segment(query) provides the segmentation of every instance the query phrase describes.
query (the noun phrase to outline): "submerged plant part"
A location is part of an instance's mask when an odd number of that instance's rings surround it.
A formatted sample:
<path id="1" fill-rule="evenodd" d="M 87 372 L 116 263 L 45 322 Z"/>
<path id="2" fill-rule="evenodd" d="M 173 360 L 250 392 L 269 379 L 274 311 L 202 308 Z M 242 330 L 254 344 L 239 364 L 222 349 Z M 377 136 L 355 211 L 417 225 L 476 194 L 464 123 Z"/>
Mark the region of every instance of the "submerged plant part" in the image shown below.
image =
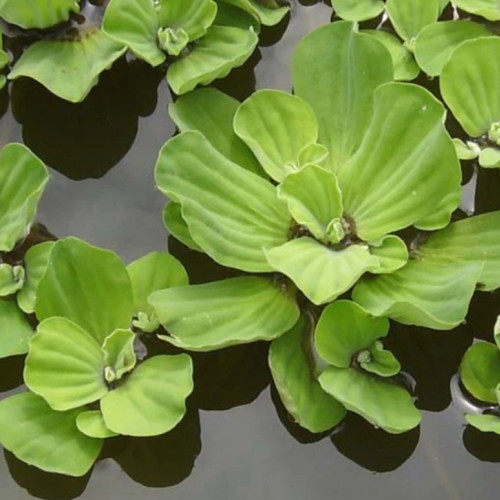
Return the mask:
<path id="1" fill-rule="evenodd" d="M 170 267 L 157 268 L 156 282 L 149 282 L 151 267 L 161 260 L 161 254 L 146 257 L 132 268 L 134 286 L 125 266 L 119 258 L 111 252 L 99 249 L 75 238 L 67 238 L 54 244 L 45 273 L 39 284 L 36 300 L 36 315 L 40 323 L 30 342 L 23 379 L 31 392 L 9 397 L 0 403 L 0 442 L 22 460 L 44 470 L 78 476 L 86 473 L 95 461 L 102 447 L 102 440 L 120 434 L 134 436 L 153 436 L 167 432 L 177 425 L 186 411 L 185 400 L 193 390 L 191 358 L 185 354 L 155 356 L 145 360 L 138 359 L 134 349 L 137 336 L 130 328 L 135 309 L 141 310 L 147 294 L 156 289 L 157 284 L 163 288 L 186 278 L 181 266 L 171 257 L 162 261 Z M 53 442 L 66 441 L 71 451 L 76 442 L 86 451 L 69 456 L 59 453 L 55 460 L 52 452 Z M 29 441 L 43 425 L 56 427 L 27 447 Z M 16 418 L 20 431 L 14 433 L 11 427 L 12 418 Z M 136 273 L 139 267 L 144 273 Z M 172 272 L 171 280 L 166 276 Z"/>

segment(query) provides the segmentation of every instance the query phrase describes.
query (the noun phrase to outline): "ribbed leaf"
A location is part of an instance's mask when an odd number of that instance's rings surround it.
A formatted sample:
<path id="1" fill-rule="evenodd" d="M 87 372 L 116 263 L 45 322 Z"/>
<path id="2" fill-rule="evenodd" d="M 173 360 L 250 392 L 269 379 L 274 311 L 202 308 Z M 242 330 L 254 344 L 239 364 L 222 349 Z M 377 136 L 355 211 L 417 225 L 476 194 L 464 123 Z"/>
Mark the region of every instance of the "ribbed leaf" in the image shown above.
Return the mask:
<path id="1" fill-rule="evenodd" d="M 61 411 L 73 409 L 98 400 L 108 391 L 104 378 L 104 357 L 100 346 L 92 336 L 73 322 L 64 318 L 54 317 L 41 322 L 38 327 L 37 333 L 31 340 L 24 373 L 25 383 L 31 391 L 43 397 L 54 410 Z"/>
<path id="2" fill-rule="evenodd" d="M 55 242 L 47 241 L 36 245 L 30 248 L 26 253 L 24 257 L 25 275 L 26 280 L 23 287 L 19 292 L 17 296 L 17 300 L 20 308 L 27 314 L 34 313 L 37 291 L 39 283 L 46 271 L 51 252 Z"/>
<path id="3" fill-rule="evenodd" d="M 180 203 L 170 201 L 165 206 L 163 214 L 164 224 L 170 235 L 177 239 L 187 247 L 197 251 L 203 251 L 200 247 L 192 238 L 189 232 L 189 229 L 186 222 L 182 216 L 182 207 Z"/>
<path id="4" fill-rule="evenodd" d="M 230 160 L 244 168 L 260 175 L 265 176 L 261 166 L 247 146 L 235 133 L 233 127 L 233 120 L 240 103 L 235 99 L 213 88 L 198 89 L 182 96 L 169 106 L 169 114 L 181 132 L 192 131 L 200 131 L 210 143 L 223 155 Z"/>
<path id="5" fill-rule="evenodd" d="M 398 37 L 386 31 L 380 30 L 364 30 L 361 32 L 374 37 L 382 43 L 390 53 L 393 63 L 394 79 L 398 81 L 410 81 L 416 78 L 419 74 L 420 70 L 412 54 L 400 40 Z"/>
<path id="6" fill-rule="evenodd" d="M 500 419 L 497 415 L 481 414 L 469 414 L 464 416 L 468 423 L 475 428 L 483 432 L 491 432 L 500 435 Z"/>
<path id="7" fill-rule="evenodd" d="M 134 348 L 134 342 L 136 338 L 135 333 L 130 330 L 117 329 L 105 339 L 102 348 L 102 352 L 105 365 L 105 369 L 104 374 L 107 382 L 112 383 L 122 378 L 127 373 L 131 372 L 136 365 L 137 360 Z"/>
<path id="8" fill-rule="evenodd" d="M 190 234 L 196 243 L 215 260 L 221 264 L 251 272 L 265 272 L 273 270 L 265 257 L 263 248 L 269 248 L 283 244 L 287 239 L 292 222 L 285 203 L 278 199 L 275 188 L 262 178 L 236 165 L 225 158 L 198 132 L 185 132 L 167 142 L 160 154 L 156 168 L 156 182 L 160 190 L 182 205 L 182 215 L 188 225 Z"/>
<path id="9" fill-rule="evenodd" d="M 416 85 L 391 82 L 376 89 L 373 117 L 361 147 L 352 159 L 339 171 L 338 178 L 343 198 L 344 210 L 354 221 L 358 236 L 365 241 L 375 240 L 385 235 L 416 223 L 430 215 L 436 218 L 436 211 L 442 216 L 441 225 L 446 225 L 461 199 L 461 170 L 454 146 L 444 126 L 445 109 L 442 104 L 426 90 Z"/>
<path id="10" fill-rule="evenodd" d="M 218 0 L 221 2 L 230 4 L 244 10 L 252 15 L 259 20 L 262 25 L 271 26 L 278 24 L 285 16 L 289 12 L 289 7 L 285 6 L 278 6 L 277 2 L 270 1 L 268 4 L 272 4 L 268 7 L 258 0 Z M 271 5 L 275 4 L 275 6 Z"/>
<path id="11" fill-rule="evenodd" d="M 76 103 L 84 100 L 92 88 L 97 84 L 99 75 L 126 52 L 127 48 L 122 44 L 110 38 L 103 31 L 92 31 L 75 40 L 43 40 L 35 43 L 26 49 L 9 74 L 8 78 L 12 80 L 23 76 L 32 78 L 37 81 L 58 97 Z"/>
<path id="12" fill-rule="evenodd" d="M 23 286 L 25 282 L 25 272 L 23 267 L 18 265 L 12 267 L 10 264 L 2 263 L 0 266 L 0 297 L 7 297 L 12 295 L 19 291 Z"/>
<path id="13" fill-rule="evenodd" d="M 167 72 L 167 80 L 173 91 L 179 95 L 184 94 L 192 90 L 198 85 L 206 85 L 217 79 L 227 76 L 231 70 L 242 65 L 252 54 L 258 42 L 258 37 L 252 29 L 246 30 L 224 26 L 211 26 L 205 36 L 197 43 L 189 54 L 170 65 Z"/>
<path id="14" fill-rule="evenodd" d="M 28 346 L 29 340 L 34 333 L 29 321 L 13 300 L 0 299 L 0 358 L 24 354 L 28 352 Z"/>
<path id="15" fill-rule="evenodd" d="M 239 107 L 234 118 L 234 129 L 236 133 L 247 145 L 252 151 L 268 175 L 280 183 L 287 174 L 299 169 L 299 154 L 304 147 L 316 142 L 318 135 L 318 124 L 313 111 L 308 104 L 298 97 L 278 90 L 262 90 L 253 94 Z"/>
<path id="16" fill-rule="evenodd" d="M 360 361 L 360 366 L 366 371 L 382 377 L 391 377 L 400 372 L 401 366 L 399 362 L 391 352 L 384 349 L 382 342 L 376 341 L 369 350 L 369 355 L 366 361 Z"/>
<path id="17" fill-rule="evenodd" d="M 340 250 L 330 248 L 309 237 L 302 237 L 290 241 L 280 246 L 267 250 L 266 254 L 269 262 L 274 269 L 288 276 L 307 297 L 315 304 L 324 304 L 333 300 L 353 286 L 363 273 L 378 265 L 377 257 L 371 255 L 368 245 L 352 245 Z"/>
<path id="18" fill-rule="evenodd" d="M 314 368 L 310 364 L 310 358 L 303 347 L 311 343 L 310 323 L 307 318 L 301 317 L 293 329 L 272 342 L 269 352 L 269 364 L 274 382 L 282 402 L 289 413 L 300 426 L 314 433 L 323 432 L 335 426 L 345 417 L 346 409 L 322 389 L 313 372 Z"/>
<path id="19" fill-rule="evenodd" d="M 79 431 L 87 436 L 94 438 L 101 439 L 117 436 L 117 434 L 109 430 L 105 425 L 102 414 L 98 409 L 93 411 L 85 411 L 79 414 L 76 419 L 76 424 Z"/>
<path id="20" fill-rule="evenodd" d="M 291 328 L 296 322 L 300 314 L 299 309 L 294 299 L 276 283 L 262 277 L 239 277 L 216 282 L 185 287 L 172 288 L 152 294 L 149 299 L 162 325 L 168 330 L 169 336 L 160 336 L 160 338 L 185 349 L 196 351 L 209 351 L 233 345 L 253 342 L 259 340 L 273 340 Z"/>
<path id="21" fill-rule="evenodd" d="M 146 61 L 153 66 L 157 66 L 165 61 L 166 56 L 158 46 L 157 34 L 160 27 L 157 11 L 152 0 L 136 0 L 132 2 L 129 0 L 111 0 L 106 9 L 102 27 L 104 32 L 110 37 L 119 43 L 128 47 L 138 57 Z"/>
<path id="22" fill-rule="evenodd" d="M 468 40 L 488 36 L 492 36 L 492 32 L 484 25 L 468 20 L 460 20 L 456 21 L 450 21 L 438 22 L 428 25 L 421 31 L 416 40 L 415 47 L 415 57 L 418 64 L 429 76 L 439 76 L 454 50 L 462 43 Z"/>
<path id="23" fill-rule="evenodd" d="M 461 379 L 466 389 L 477 399 L 490 403 L 497 403 L 497 399 L 495 391 L 500 382 L 500 351 L 496 345 L 486 342 L 479 342 L 471 346 L 466 352 L 462 360 L 460 368 L 460 373 Z"/>
<path id="24" fill-rule="evenodd" d="M 453 0 L 453 2 L 456 6 L 465 11 L 476 15 L 481 16 L 491 21 L 500 21 L 500 6 L 497 0 Z"/>
<path id="25" fill-rule="evenodd" d="M 345 369 L 331 366 L 320 375 L 319 381 L 324 390 L 342 403 L 347 409 L 360 415 L 374 425 L 381 428 L 390 433 L 397 434 L 408 431 L 419 425 L 421 420 L 421 415 L 415 406 L 410 395 L 404 388 L 389 381 L 364 374 L 353 368 Z"/>
<path id="26" fill-rule="evenodd" d="M 133 313 L 133 302 L 131 282 L 125 266 L 119 257 L 111 251 L 100 249 L 76 238 L 69 238 L 58 241 L 54 246 L 46 272 L 39 285 L 36 306 L 36 314 L 40 321 L 53 316 L 62 316 L 72 321 L 92 335 L 100 346 L 105 338 L 116 329 L 129 327 Z"/>
<path id="27" fill-rule="evenodd" d="M 138 366 L 122 385 L 107 394 L 101 401 L 101 410 L 106 427 L 112 431 L 122 435 L 139 436 L 156 436 L 169 431 L 179 423 L 186 411 L 186 399 L 191 393 L 193 389 L 192 374 L 193 370 L 191 358 L 185 354 L 171 356 L 163 355 L 152 357 Z"/>
<path id="28" fill-rule="evenodd" d="M 295 50 L 293 64 L 293 80 L 295 93 L 304 100 L 313 108 L 319 123 L 319 142 L 325 145 L 329 151 L 327 163 L 331 169 L 335 170 L 345 163 L 358 148 L 364 136 L 372 113 L 373 99 L 373 91 L 380 85 L 393 79 L 392 58 L 383 45 L 372 37 L 355 31 L 353 23 L 345 21 L 335 23 L 319 28 L 302 40 Z"/>
<path id="29" fill-rule="evenodd" d="M 30 0 L 29 3 L 17 0 L 0 0 L 0 17 L 9 23 L 19 26 L 25 29 L 45 29 L 68 20 L 71 13 L 80 11 L 79 0 Z"/>
<path id="30" fill-rule="evenodd" d="M 385 318 L 375 318 L 354 302 L 341 300 L 328 305 L 323 311 L 316 327 L 315 336 L 315 346 L 321 357 L 331 365 L 341 368 L 347 368 L 351 366 L 354 357 L 358 352 L 369 349 L 377 340 L 386 336 L 389 331 L 389 321 Z"/>
<path id="31" fill-rule="evenodd" d="M 370 251 L 378 260 L 377 266 L 371 269 L 370 272 L 377 274 L 383 274 L 392 273 L 403 267 L 408 261 L 409 255 L 407 247 L 403 240 L 394 235 L 388 235 L 379 240 L 374 242 L 370 242 Z"/>
<path id="32" fill-rule="evenodd" d="M 90 469 L 99 456 L 103 444 L 102 440 L 87 437 L 78 430 L 75 421 L 78 416 L 83 410 L 77 409 L 65 412 L 59 412 L 52 410 L 42 398 L 30 392 L 24 392 L 10 397 L 0 402 L 0 443 L 20 460 L 45 471 L 73 476 L 84 476 Z"/>
<path id="33" fill-rule="evenodd" d="M 27 148 L 20 144 L 7 144 L 0 153 L 0 252 L 7 252 L 13 249 L 16 243 L 27 235 L 31 224 L 35 218 L 38 202 L 49 179 L 49 173 L 42 161 Z"/>
<path id="34" fill-rule="evenodd" d="M 332 4 L 336 15 L 343 19 L 351 21 L 364 21 L 375 18 L 383 12 L 384 8 L 384 4 L 382 0 L 332 0 Z"/>

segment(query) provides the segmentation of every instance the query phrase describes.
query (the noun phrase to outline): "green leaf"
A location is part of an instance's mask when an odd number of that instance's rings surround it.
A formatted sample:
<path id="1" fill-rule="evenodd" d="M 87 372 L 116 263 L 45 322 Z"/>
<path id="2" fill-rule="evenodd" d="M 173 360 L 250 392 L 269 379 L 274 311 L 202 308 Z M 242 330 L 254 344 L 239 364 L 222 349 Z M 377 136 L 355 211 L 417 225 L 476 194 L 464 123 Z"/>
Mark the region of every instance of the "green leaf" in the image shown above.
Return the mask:
<path id="1" fill-rule="evenodd" d="M 167 70 L 167 79 L 170 86 L 177 95 L 182 95 L 192 90 L 198 85 L 207 85 L 217 79 L 227 76 L 231 70 L 242 65 L 252 54 L 258 42 L 258 37 L 253 29 L 243 30 L 238 28 L 223 26 L 211 26 L 204 37 L 199 40 L 189 54 L 172 63 Z"/>
<path id="2" fill-rule="evenodd" d="M 354 244 L 340 250 L 328 247 L 309 237 L 302 237 L 290 241 L 280 246 L 266 250 L 268 261 L 273 268 L 289 277 L 306 296 L 310 300 L 317 305 L 330 302 L 351 288 L 354 284 L 365 272 L 378 265 L 377 257 L 371 255 L 368 245 L 362 245 Z"/>
<path id="3" fill-rule="evenodd" d="M 252 151 L 268 175 L 280 183 L 288 173 L 298 170 L 299 166 L 299 154 L 304 147 L 316 142 L 318 135 L 318 124 L 313 111 L 309 105 L 300 98 L 279 90 L 261 90 L 251 95 L 238 109 L 234 118 L 234 129 L 236 133 Z"/>
<path id="4" fill-rule="evenodd" d="M 394 72 L 394 79 L 400 81 L 410 81 L 415 79 L 419 75 L 420 70 L 412 54 L 400 40 L 398 37 L 386 31 L 380 30 L 364 30 L 361 32 L 374 37 L 382 43 L 390 53 L 392 59 Z"/>
<path id="5" fill-rule="evenodd" d="M 71 14 L 80 11 L 79 0 L 30 0 L 29 5 L 25 2 L 17 0 L 0 0 L 0 16 L 7 22 L 21 27 L 25 29 L 43 29 L 48 28 L 68 20 Z"/>
<path id="6" fill-rule="evenodd" d="M 124 374 L 131 372 L 136 365 L 137 360 L 134 348 L 134 342 L 136 337 L 135 333 L 130 330 L 120 330 L 116 330 L 105 339 L 102 348 L 102 352 L 104 356 L 105 369 L 104 374 L 107 382 L 112 383 L 122 378 Z"/>
<path id="7" fill-rule="evenodd" d="M 192 131 L 198 131 L 202 133 L 212 146 L 228 159 L 244 168 L 260 175 L 265 175 L 259 163 L 246 145 L 235 133 L 233 127 L 233 120 L 240 103 L 235 99 L 213 88 L 205 88 L 196 90 L 180 97 L 176 102 L 169 105 L 169 114 L 181 132 Z"/>
<path id="8" fill-rule="evenodd" d="M 192 374 L 193 370 L 191 358 L 185 354 L 172 356 L 162 355 L 153 357 L 144 362 L 137 367 L 122 385 L 107 394 L 101 401 L 101 409 L 106 427 L 112 431 L 122 435 L 139 436 L 156 436 L 169 431 L 177 425 L 185 414 L 186 408 L 185 400 L 191 393 L 193 389 Z"/>
<path id="9" fill-rule="evenodd" d="M 452 54 L 441 73 L 440 86 L 442 96 L 455 117 L 470 137 L 478 137 L 487 132 L 492 124 L 500 120 L 500 97 L 496 83 L 500 78 L 500 37 L 482 37 L 462 43 Z"/>
<path id="10" fill-rule="evenodd" d="M 475 428 L 483 432 L 492 432 L 500 435 L 500 417 L 496 415 L 482 414 L 468 414 L 464 416 L 468 423 Z"/>
<path id="11" fill-rule="evenodd" d="M 354 221 L 358 237 L 366 241 L 375 240 L 387 234 L 412 225 L 429 216 L 439 214 L 438 227 L 448 224 L 452 213 L 461 201 L 461 168 L 452 142 L 444 126 L 445 110 L 442 104 L 426 90 L 416 85 L 400 83 L 389 83 L 376 89 L 373 117 L 366 135 L 360 148 L 355 155 L 337 174 L 343 198 L 344 210 Z"/>
<path id="12" fill-rule="evenodd" d="M 496 168 L 500 167 L 500 149 L 494 148 L 486 148 L 481 151 L 479 158 L 479 165 L 484 168 Z"/>
<path id="13" fill-rule="evenodd" d="M 393 26 L 399 36 L 403 39 L 408 42 L 410 46 L 414 43 L 414 40 L 424 27 L 432 23 L 437 21 L 441 11 L 441 0 L 410 1 L 406 0 L 387 0 L 386 7 L 386 11 Z"/>
<path id="14" fill-rule="evenodd" d="M 382 377 L 391 377 L 400 372 L 401 366 L 399 362 L 391 352 L 384 349 L 382 342 L 376 341 L 369 350 L 369 358 L 365 361 L 360 361 L 360 366 L 366 371 Z"/>
<path id="15" fill-rule="evenodd" d="M 371 315 L 356 303 L 344 300 L 340 300 L 328 305 L 322 313 L 316 327 L 315 336 L 315 346 L 321 357 L 331 365 L 341 368 L 347 368 L 351 366 L 354 356 L 359 352 L 371 348 L 375 341 L 387 335 L 389 331 L 389 321 L 385 318 L 377 318 Z"/>
<path id="16" fill-rule="evenodd" d="M 376 266 L 370 269 L 370 272 L 377 274 L 381 274 L 392 273 L 405 266 L 408 261 L 409 255 L 407 247 L 403 240 L 394 235 L 388 235 L 377 241 L 370 242 L 370 253 L 376 257 L 378 261 Z"/>
<path id="17" fill-rule="evenodd" d="M 300 312 L 294 299 L 276 283 L 265 278 L 245 276 L 204 284 L 172 288 L 154 293 L 149 298 L 162 325 L 168 330 L 169 336 L 158 337 L 182 348 L 195 351 L 209 351 L 234 345 L 253 342 L 259 340 L 273 340 L 291 328 L 297 322 Z"/>
<path id="18" fill-rule="evenodd" d="M 490 403 L 497 403 L 497 399 L 495 390 L 500 382 L 500 350 L 496 345 L 485 342 L 480 342 L 472 345 L 466 352 L 462 360 L 460 368 L 460 373 L 461 379 L 466 389 L 477 399 Z"/>
<path id="19" fill-rule="evenodd" d="M 293 329 L 272 342 L 269 352 L 269 364 L 274 382 L 282 402 L 289 413 L 298 424 L 311 432 L 318 433 L 331 429 L 339 423 L 344 417 L 346 412 L 345 408 L 323 390 L 314 375 L 313 368 L 310 364 L 311 353 L 307 354 L 307 349 L 311 350 L 311 324 L 305 317 L 301 317 Z"/>
<path id="20" fill-rule="evenodd" d="M 332 2 L 336 15 L 345 20 L 360 22 L 375 18 L 383 12 L 384 8 L 384 4 L 382 0 L 332 0 Z"/>
<path id="21" fill-rule="evenodd" d="M 454 50 L 462 43 L 468 40 L 486 36 L 492 36 L 493 33 L 484 25 L 468 20 L 460 20 L 456 21 L 448 21 L 432 23 L 424 28 L 417 37 L 415 45 L 415 58 L 419 66 L 430 76 L 439 76 Z"/>
<path id="22" fill-rule="evenodd" d="M 293 81 L 295 93 L 309 104 L 315 112 L 319 126 L 319 142 L 327 147 L 330 153 L 326 163 L 334 171 L 344 164 L 360 146 L 372 113 L 373 91 L 380 85 L 393 79 L 393 73 L 391 56 L 383 45 L 372 37 L 355 31 L 353 22 L 335 22 L 335 23 L 319 28 L 301 40 L 294 53 L 293 66 Z"/>
<path id="23" fill-rule="evenodd" d="M 160 26 L 163 28 L 170 28 L 174 30 L 182 29 L 187 35 L 190 42 L 196 40 L 206 34 L 207 30 L 214 22 L 217 12 L 217 4 L 212 0 L 160 0 L 158 12 Z"/>
<path id="24" fill-rule="evenodd" d="M 481 148 L 476 142 L 472 141 L 467 141 L 465 142 L 458 138 L 454 138 L 453 141 L 457 155 L 460 160 L 473 160 L 478 158 L 481 152 Z"/>
<path id="25" fill-rule="evenodd" d="M 272 0 L 267 2 L 270 6 L 266 6 L 266 2 L 259 2 L 259 0 L 218 0 L 221 2 L 233 5 L 249 13 L 259 20 L 261 24 L 268 26 L 273 26 L 279 23 L 289 11 L 289 7 L 285 6 L 280 6 Z"/>
<path id="26" fill-rule="evenodd" d="M 289 210 L 296 222 L 307 227 L 316 239 L 326 242 L 338 243 L 345 236 L 340 221 L 339 234 L 328 237 L 329 226 L 333 219 L 342 219 L 342 196 L 334 173 L 311 163 L 295 173 L 288 174 L 278 188 L 278 196 L 287 202 Z"/>
<path id="27" fill-rule="evenodd" d="M 126 52 L 127 48 L 122 44 L 108 37 L 104 32 L 98 30 L 89 32 L 74 40 L 45 40 L 39 41 L 28 47 L 17 62 L 7 78 L 13 80 L 23 76 L 32 78 L 37 81 L 58 97 L 74 103 L 82 102 L 98 82 L 99 75 Z"/>
<path id="28" fill-rule="evenodd" d="M 29 232 L 30 227 L 36 215 L 37 205 L 49 179 L 49 174 L 47 168 L 40 159 L 36 156 L 25 146 L 13 143 L 5 146 L 0 153 L 0 252 L 8 252 L 14 248 L 17 242 L 24 238 Z"/>
<path id="29" fill-rule="evenodd" d="M 0 443 L 20 460 L 45 471 L 72 476 L 84 476 L 90 469 L 100 454 L 104 442 L 86 436 L 78 430 L 75 421 L 83 409 L 78 409 L 65 412 L 57 412 L 51 409 L 42 398 L 29 392 L 24 392 L 10 397 L 0 402 Z"/>
<path id="30" fill-rule="evenodd" d="M 41 322 L 38 327 L 36 335 L 31 339 L 29 351 L 26 361 L 24 376 L 25 382 L 31 391 L 43 397 L 54 410 L 63 411 L 73 409 L 98 400 L 108 391 L 104 378 L 104 357 L 100 346 L 92 336 L 76 324 L 66 318 L 54 317 Z"/>
<path id="31" fill-rule="evenodd" d="M 415 406 L 410 395 L 404 388 L 386 380 L 362 373 L 353 368 L 338 368 L 331 366 L 320 375 L 319 381 L 323 389 L 344 405 L 347 409 L 360 415 L 374 425 L 381 428 L 390 433 L 397 434 L 408 431 L 419 425 L 421 420 L 421 415 Z"/>
<path id="32" fill-rule="evenodd" d="M 200 247 L 192 238 L 189 232 L 189 229 L 186 222 L 182 216 L 182 207 L 180 203 L 170 201 L 165 206 L 163 214 L 164 224 L 170 235 L 177 239 L 187 247 L 197 251 L 203 251 Z"/>
<path id="33" fill-rule="evenodd" d="M 131 282 L 125 266 L 120 258 L 111 251 L 100 249 L 76 238 L 67 238 L 57 242 L 54 246 L 46 272 L 39 285 L 36 306 L 36 315 L 40 321 L 53 316 L 62 316 L 72 321 L 92 335 L 101 346 L 105 338 L 116 329 L 129 327 L 133 313 L 133 302 Z"/>
<path id="34" fill-rule="evenodd" d="M 218 3 L 217 15 L 214 24 L 221 26 L 230 26 L 237 27 L 241 29 L 248 29 L 252 27 L 256 33 L 260 33 L 261 25 L 259 20 L 249 12 L 244 11 L 240 8 L 225 2 L 224 0 L 219 0 L 223 3 Z"/>
<path id="35" fill-rule="evenodd" d="M 79 414 L 76 419 L 76 424 L 80 432 L 92 438 L 105 439 L 119 435 L 106 428 L 101 411 L 97 410 L 94 411 L 85 411 Z"/>
<path id="36" fill-rule="evenodd" d="M 12 266 L 3 262 L 0 266 L 0 297 L 4 297 L 12 295 L 19 291 L 24 286 L 25 280 L 25 272 L 23 266 Z"/>
<path id="37" fill-rule="evenodd" d="M 267 262 L 263 249 L 280 245 L 286 241 L 292 222 L 285 203 L 278 199 L 275 188 L 262 178 L 232 163 L 223 156 L 198 132 L 185 132 L 167 142 L 160 154 L 155 172 L 156 182 L 160 190 L 182 205 L 182 215 L 188 226 L 193 240 L 216 261 L 223 265 L 251 272 L 267 272 L 274 269 Z"/>
<path id="38" fill-rule="evenodd" d="M 24 257 L 24 261 L 26 280 L 24 285 L 17 295 L 17 299 L 19 306 L 25 313 L 30 314 L 35 313 L 35 305 L 37 292 L 40 281 L 45 273 L 54 244 L 51 240 L 32 246 L 26 253 Z"/>
<path id="39" fill-rule="evenodd" d="M 156 330 L 159 326 L 156 318 L 153 318 L 154 313 L 154 309 L 148 302 L 148 298 L 150 294 L 156 291 L 176 286 L 184 286 L 189 284 L 189 279 L 186 271 L 180 262 L 174 257 L 165 252 L 151 252 L 128 265 L 127 270 L 131 279 L 134 298 L 134 308 L 136 315 L 143 312 L 152 322 L 152 327 L 156 325 L 152 331 Z"/>
<path id="40" fill-rule="evenodd" d="M 189 38 L 187 33 L 181 28 L 175 30 L 171 28 L 166 28 L 158 30 L 158 39 L 160 48 L 166 52 L 170 55 L 175 56 L 179 56 L 187 46 L 189 42 Z"/>
<path id="41" fill-rule="evenodd" d="M 3 299 L 0 299 L 0 358 L 24 354 L 28 352 L 28 342 L 34 333 L 31 326 L 26 317 L 18 307 L 15 301 Z"/>
<path id="42" fill-rule="evenodd" d="M 160 27 L 157 11 L 152 0 L 136 0 L 132 2 L 128 0 L 111 0 L 108 5 L 105 12 L 102 28 L 105 34 L 117 42 L 128 47 L 138 57 L 146 61 L 152 66 L 157 66 L 165 62 L 166 56 L 158 46 L 157 34 Z"/>
<path id="43" fill-rule="evenodd" d="M 453 3 L 460 9 L 475 15 L 481 16 L 491 21 L 500 21 L 500 6 L 496 0 L 453 0 Z"/>

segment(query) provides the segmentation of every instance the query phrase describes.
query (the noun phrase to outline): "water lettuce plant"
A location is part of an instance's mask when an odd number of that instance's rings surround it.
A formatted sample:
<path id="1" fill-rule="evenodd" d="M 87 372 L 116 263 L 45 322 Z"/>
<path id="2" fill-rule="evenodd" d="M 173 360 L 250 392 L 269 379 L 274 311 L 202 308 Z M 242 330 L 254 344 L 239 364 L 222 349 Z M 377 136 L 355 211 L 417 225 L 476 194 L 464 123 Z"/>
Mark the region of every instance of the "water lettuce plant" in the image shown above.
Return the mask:
<path id="1" fill-rule="evenodd" d="M 80 2 L 77 0 L 31 0 L 28 9 L 25 3 L 17 0 L 0 0 L 0 17 L 9 23 L 25 29 L 44 29 L 49 28 L 69 20 L 71 14 L 80 11 Z"/>
<path id="2" fill-rule="evenodd" d="M 136 353 L 138 335 L 131 329 L 134 314 L 141 309 L 145 299 L 143 293 L 150 293 L 160 283 L 163 288 L 169 286 L 170 271 L 173 283 L 186 280 L 179 263 L 173 257 L 160 254 L 145 257 L 137 264 L 143 271 L 139 279 L 130 274 L 120 258 L 111 252 L 94 247 L 76 238 L 68 238 L 54 243 L 45 272 L 39 284 L 36 299 L 36 317 L 40 322 L 35 333 L 30 340 L 24 373 L 24 380 L 29 392 L 14 395 L 0 402 L 0 443 L 20 459 L 44 470 L 76 476 L 85 475 L 97 458 L 105 439 L 119 434 L 133 436 L 153 436 L 168 432 L 180 422 L 186 410 L 185 401 L 193 389 L 191 358 L 187 354 L 154 356 L 143 360 Z M 53 453 L 54 445 L 60 445 L 57 456 Z M 17 421 L 16 429 L 12 428 L 12 421 Z M 157 282 L 147 281 L 152 275 Z"/>
<path id="3" fill-rule="evenodd" d="M 466 421 L 472 426 L 484 432 L 489 432 L 500 434 L 500 322 L 500 315 L 494 327 L 494 344 L 489 342 L 478 342 L 469 347 L 463 358 L 460 368 L 460 374 L 461 380 L 467 391 L 484 405 L 486 412 L 465 414 Z"/>

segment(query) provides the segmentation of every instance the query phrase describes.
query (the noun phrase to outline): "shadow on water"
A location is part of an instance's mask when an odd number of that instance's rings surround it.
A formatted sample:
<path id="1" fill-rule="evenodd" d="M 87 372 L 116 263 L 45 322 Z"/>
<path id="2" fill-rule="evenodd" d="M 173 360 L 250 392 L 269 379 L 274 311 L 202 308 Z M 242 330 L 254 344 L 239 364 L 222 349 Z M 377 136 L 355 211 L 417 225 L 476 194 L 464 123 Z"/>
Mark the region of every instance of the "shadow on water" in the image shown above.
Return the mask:
<path id="1" fill-rule="evenodd" d="M 137 133 L 139 117 L 152 114 L 157 105 L 157 88 L 164 75 L 138 60 L 127 62 L 123 57 L 107 72 L 101 75 L 99 85 L 94 88 L 83 103 L 73 104 L 59 99 L 34 80 L 23 78 L 13 84 L 11 98 L 14 117 L 22 125 L 23 141 L 29 147 L 49 165 L 71 179 L 99 178 L 104 175 L 125 156 L 134 142 Z"/>
<path id="2" fill-rule="evenodd" d="M 6 392 L 16 388 L 23 384 L 23 373 L 25 356 L 14 356 L 0 360 L 0 392 Z"/>
<path id="3" fill-rule="evenodd" d="M 481 432 L 469 425 L 465 429 L 463 435 L 463 442 L 465 447 L 468 451 L 470 453 L 478 459 L 485 462 L 500 463 L 500 436 L 490 433 Z"/>

